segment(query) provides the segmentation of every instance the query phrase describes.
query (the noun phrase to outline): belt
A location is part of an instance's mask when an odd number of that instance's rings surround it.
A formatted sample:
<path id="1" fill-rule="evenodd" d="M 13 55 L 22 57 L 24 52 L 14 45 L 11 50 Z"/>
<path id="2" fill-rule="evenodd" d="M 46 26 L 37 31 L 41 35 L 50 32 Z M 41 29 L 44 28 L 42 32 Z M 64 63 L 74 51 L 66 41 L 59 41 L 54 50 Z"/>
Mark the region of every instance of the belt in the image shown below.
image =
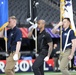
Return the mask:
<path id="1" fill-rule="evenodd" d="M 71 49 L 73 48 L 66 48 L 66 50 Z"/>
<path id="2" fill-rule="evenodd" d="M 59 54 L 63 55 L 65 53 L 63 51 Z M 72 48 L 66 48 L 65 51 L 69 50 L 70 49 Z"/>
<path id="3" fill-rule="evenodd" d="M 11 52 L 12 54 L 16 51 L 8 51 L 6 57 L 8 58 L 10 55 Z"/>
<path id="4" fill-rule="evenodd" d="M 65 51 L 69 49 L 72 49 L 70 48 L 66 48 Z M 63 50 L 62 49 L 62 51 L 63 51 Z"/>
<path id="5" fill-rule="evenodd" d="M 14 51 L 8 51 L 8 54 L 16 52 Z"/>

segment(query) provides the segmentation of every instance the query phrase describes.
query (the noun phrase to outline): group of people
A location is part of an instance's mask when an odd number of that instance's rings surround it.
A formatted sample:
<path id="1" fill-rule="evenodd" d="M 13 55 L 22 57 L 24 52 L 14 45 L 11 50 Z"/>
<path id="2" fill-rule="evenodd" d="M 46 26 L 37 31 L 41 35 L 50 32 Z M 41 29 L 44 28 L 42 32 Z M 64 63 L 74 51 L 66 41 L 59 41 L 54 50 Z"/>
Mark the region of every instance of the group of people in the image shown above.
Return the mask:
<path id="1" fill-rule="evenodd" d="M 37 32 L 37 53 L 38 55 L 35 60 L 32 66 L 32 67 L 34 74 L 35 75 L 44 75 L 44 72 L 43 67 L 44 61 L 48 61 L 52 52 L 53 48 L 53 43 L 52 38 L 49 33 L 45 31 L 45 27 L 46 23 L 44 19 L 43 21 L 42 19 L 38 21 L 37 24 L 38 31 Z M 62 75 L 70 75 L 69 70 L 68 72 L 68 67 L 69 59 L 70 61 L 73 57 L 75 49 L 75 38 L 74 31 L 72 29 L 71 30 L 69 26 L 71 25 L 70 19 L 68 18 L 64 18 L 63 21 L 58 23 L 52 30 L 53 33 L 55 33 L 59 32 L 58 28 L 61 26 L 63 27 L 62 34 L 62 51 L 60 53 L 60 69 L 62 73 Z M 7 44 L 8 46 L 8 53 L 9 55 L 6 60 L 5 74 L 8 75 L 15 75 L 14 68 L 15 70 L 15 64 L 18 60 L 20 57 L 20 50 L 22 38 L 22 34 L 20 30 L 19 31 L 19 27 L 18 29 L 16 25 L 17 23 L 17 18 L 15 16 L 11 16 L 10 18 L 9 16 L 9 22 L 8 27 L 11 28 L 7 30 L 7 34 L 8 40 Z M 29 32 L 28 34 L 28 38 L 29 38 L 33 35 L 35 35 L 35 28 L 37 27 L 32 26 L 32 27 Z M 67 45 L 68 44 L 66 47 L 65 46 L 67 35 L 68 35 Z M 64 46 L 65 48 L 64 50 Z"/>

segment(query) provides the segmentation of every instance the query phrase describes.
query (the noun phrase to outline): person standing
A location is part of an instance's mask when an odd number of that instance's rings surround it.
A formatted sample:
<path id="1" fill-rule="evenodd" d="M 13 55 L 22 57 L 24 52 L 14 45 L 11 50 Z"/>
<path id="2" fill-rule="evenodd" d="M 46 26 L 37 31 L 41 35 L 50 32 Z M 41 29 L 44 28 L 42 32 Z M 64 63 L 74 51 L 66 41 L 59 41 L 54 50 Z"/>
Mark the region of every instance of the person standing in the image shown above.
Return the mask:
<path id="1" fill-rule="evenodd" d="M 75 41 L 74 43 L 75 38 L 74 31 L 71 29 L 70 28 L 71 23 L 69 18 L 63 18 L 63 21 L 58 23 L 59 24 L 55 26 L 52 30 L 53 33 L 55 33 L 59 31 L 58 29 L 61 25 L 63 27 L 62 34 L 61 38 L 62 36 L 62 52 L 60 54 L 60 69 L 62 73 L 62 75 L 70 75 L 69 71 L 68 70 L 68 64 L 69 62 L 73 57 L 75 49 Z"/>
<path id="2" fill-rule="evenodd" d="M 32 67 L 33 69 L 34 75 L 44 75 L 43 64 L 44 64 L 44 60 L 47 61 L 49 60 L 50 55 L 52 51 L 52 39 L 50 35 L 51 34 L 48 34 L 45 30 L 45 20 L 39 20 L 38 23 L 38 27 L 39 31 L 37 33 L 37 52 L 39 55 L 35 60 Z M 35 32 L 34 27 L 36 26 L 32 26 L 31 30 L 29 31 L 28 35 L 29 39 L 33 34 L 34 36 Z"/>
<path id="3" fill-rule="evenodd" d="M 59 52 L 58 44 L 55 43 L 53 47 L 52 53 L 51 54 L 54 61 L 54 65 L 53 69 L 55 72 L 59 71 L 59 62 L 58 64 L 59 57 L 59 53 L 56 52 Z"/>
<path id="4" fill-rule="evenodd" d="M 22 38 L 22 34 L 19 28 L 16 26 L 17 22 L 17 18 L 15 16 L 11 16 L 10 18 L 9 16 L 9 23 L 8 28 L 11 28 L 7 30 L 7 37 L 8 41 L 7 39 L 7 45 L 8 51 L 7 51 L 9 55 L 6 59 L 6 63 L 5 72 L 6 75 L 15 75 L 14 68 L 15 70 L 15 65 L 18 60 L 20 57 L 20 51 L 19 53 L 20 50 Z"/>

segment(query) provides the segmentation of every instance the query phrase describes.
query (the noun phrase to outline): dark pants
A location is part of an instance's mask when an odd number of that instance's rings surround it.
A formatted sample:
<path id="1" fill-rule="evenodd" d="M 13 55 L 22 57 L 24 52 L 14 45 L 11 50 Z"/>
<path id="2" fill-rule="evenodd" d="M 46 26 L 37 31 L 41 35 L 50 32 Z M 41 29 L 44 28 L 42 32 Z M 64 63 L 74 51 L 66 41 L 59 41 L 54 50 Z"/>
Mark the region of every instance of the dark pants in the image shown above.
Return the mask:
<path id="1" fill-rule="evenodd" d="M 33 69 L 34 75 L 44 75 L 44 71 L 43 67 L 44 63 L 44 59 L 46 56 L 47 55 L 47 51 L 42 51 L 41 53 L 36 59 L 32 67 Z"/>

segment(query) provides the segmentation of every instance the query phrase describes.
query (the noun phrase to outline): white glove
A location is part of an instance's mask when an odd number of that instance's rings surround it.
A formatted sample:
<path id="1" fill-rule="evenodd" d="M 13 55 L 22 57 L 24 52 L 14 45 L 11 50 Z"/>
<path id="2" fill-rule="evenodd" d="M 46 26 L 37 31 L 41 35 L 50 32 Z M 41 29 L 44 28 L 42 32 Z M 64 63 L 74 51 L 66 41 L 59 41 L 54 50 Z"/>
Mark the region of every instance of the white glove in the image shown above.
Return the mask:
<path id="1" fill-rule="evenodd" d="M 35 29 L 37 28 L 37 24 L 36 22 L 33 26 L 34 30 Z"/>
<path id="2" fill-rule="evenodd" d="M 35 24 L 33 24 L 33 25 L 29 27 L 29 32 L 32 28 L 35 29 L 37 28 L 37 23 Z"/>
<path id="3" fill-rule="evenodd" d="M 38 57 L 40 55 L 36 53 L 35 56 Z"/>
<path id="4" fill-rule="evenodd" d="M 49 56 L 46 56 L 44 59 L 44 61 L 48 61 L 49 60 Z"/>
<path id="5" fill-rule="evenodd" d="M 13 59 L 15 61 L 19 60 L 18 59 L 18 54 L 14 54 Z"/>

